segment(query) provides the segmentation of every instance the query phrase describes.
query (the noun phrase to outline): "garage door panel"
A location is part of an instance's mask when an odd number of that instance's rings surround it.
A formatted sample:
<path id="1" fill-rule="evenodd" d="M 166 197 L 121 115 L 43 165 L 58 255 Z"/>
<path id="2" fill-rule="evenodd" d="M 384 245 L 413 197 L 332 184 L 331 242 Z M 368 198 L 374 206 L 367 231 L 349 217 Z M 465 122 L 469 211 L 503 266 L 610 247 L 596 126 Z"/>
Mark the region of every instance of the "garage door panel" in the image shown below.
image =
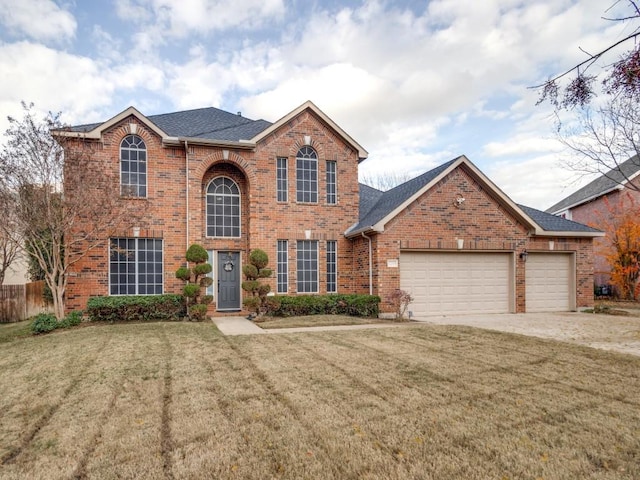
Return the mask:
<path id="1" fill-rule="evenodd" d="M 561 253 L 530 253 L 525 267 L 526 271 L 526 312 L 569 311 L 573 308 L 572 294 L 575 290 L 573 276 L 573 258 L 571 254 Z"/>
<path id="2" fill-rule="evenodd" d="M 500 253 L 482 253 L 454 252 L 441 253 L 431 252 L 407 252 L 401 254 L 400 268 L 401 288 L 410 292 L 414 298 L 410 309 L 416 317 L 428 315 L 485 313 L 506 313 L 510 311 L 510 293 L 513 289 L 510 275 L 511 255 Z"/>

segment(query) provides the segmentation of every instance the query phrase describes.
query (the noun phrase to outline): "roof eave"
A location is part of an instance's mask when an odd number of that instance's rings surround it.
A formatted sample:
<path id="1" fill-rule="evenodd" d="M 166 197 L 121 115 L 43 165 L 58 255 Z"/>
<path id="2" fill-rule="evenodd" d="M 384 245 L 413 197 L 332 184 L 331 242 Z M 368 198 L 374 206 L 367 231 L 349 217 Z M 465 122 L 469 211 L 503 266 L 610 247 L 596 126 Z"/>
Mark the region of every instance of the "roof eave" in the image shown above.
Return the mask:
<path id="1" fill-rule="evenodd" d="M 353 238 L 368 233 L 380 233 L 384 232 L 384 227 L 378 224 L 374 225 L 362 227 L 352 231 L 347 230 L 343 235 L 347 238 Z"/>
<path id="2" fill-rule="evenodd" d="M 536 229 L 535 236 L 540 237 L 574 237 L 589 238 L 604 237 L 606 233 L 602 232 L 587 232 L 565 231 L 552 231 L 540 230 Z"/>
<path id="3" fill-rule="evenodd" d="M 591 196 L 569 205 L 552 211 L 546 212 L 555 215 L 579 206 L 590 202 L 616 190 L 623 190 L 624 186 L 627 182 L 626 181 L 622 184 L 620 184 Z"/>
<path id="4" fill-rule="evenodd" d="M 163 139 L 169 137 L 166 133 L 133 106 L 131 106 L 88 132 L 82 132 L 67 130 L 56 130 L 52 132 L 54 136 L 73 138 L 93 139 L 100 140 L 103 132 L 130 116 L 134 116 L 148 128 L 154 132 Z"/>
<path id="5" fill-rule="evenodd" d="M 206 139 L 195 137 L 164 137 L 162 140 L 164 145 L 180 145 L 186 143 L 193 145 L 227 147 L 237 149 L 251 150 L 255 148 L 255 143 L 243 140 L 237 141 L 226 141 L 222 140 Z"/>
<path id="6" fill-rule="evenodd" d="M 311 101 L 307 101 L 287 114 L 264 130 L 259 133 L 250 140 L 256 144 L 305 110 L 310 109 L 349 143 L 358 153 L 358 162 L 365 160 L 368 156 L 368 152 L 357 142 Z"/>

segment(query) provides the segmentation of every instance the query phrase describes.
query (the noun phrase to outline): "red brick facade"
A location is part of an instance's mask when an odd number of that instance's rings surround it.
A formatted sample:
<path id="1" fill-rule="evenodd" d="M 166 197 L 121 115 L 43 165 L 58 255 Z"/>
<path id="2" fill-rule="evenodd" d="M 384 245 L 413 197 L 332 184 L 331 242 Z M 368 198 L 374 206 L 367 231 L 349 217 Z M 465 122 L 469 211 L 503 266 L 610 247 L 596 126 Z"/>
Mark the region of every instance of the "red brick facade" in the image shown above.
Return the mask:
<path id="1" fill-rule="evenodd" d="M 318 294 L 327 293 L 326 241 L 337 241 L 337 291 L 341 293 L 371 293 L 381 295 L 383 312 L 392 311 L 386 297 L 400 286 L 400 270 L 390 260 L 399 258 L 402 251 L 458 251 L 458 238 L 464 241 L 463 251 L 511 252 L 515 260 L 515 312 L 526 312 L 525 283 L 525 263 L 516 257 L 523 251 L 545 251 L 551 249 L 550 240 L 554 242 L 554 250 L 575 253 L 577 293 L 576 307 L 590 306 L 593 301 L 592 238 L 558 238 L 536 237 L 525 223 L 505 207 L 503 199 L 460 165 L 388 222 L 383 232 L 347 237 L 344 233 L 358 222 L 359 200 L 358 168 L 359 154 L 352 141 L 342 135 L 312 109 L 305 109 L 271 129 L 253 145 L 215 145 L 204 142 L 167 142 L 147 123 L 133 115 L 124 118 L 105 129 L 99 138 L 77 140 L 76 146 L 90 141 L 95 147 L 94 160 L 106 171 L 118 176 L 120 165 L 120 143 L 124 137 L 134 132 L 145 141 L 147 152 L 147 196 L 143 198 L 122 198 L 121 202 L 131 202 L 141 212 L 141 220 L 113 236 L 130 238 L 135 236 L 133 227 L 138 227 L 140 238 L 160 238 L 163 242 L 164 293 L 179 293 L 183 284 L 175 278 L 175 271 L 185 263 L 184 254 L 190 244 L 199 243 L 207 250 L 239 252 L 242 263 L 252 249 L 260 248 L 268 254 L 271 268 L 276 269 L 278 240 L 288 240 L 288 294 L 297 294 L 296 242 L 300 240 L 315 240 L 318 248 Z M 109 240 L 103 243 L 73 267 L 67 288 L 66 305 L 68 310 L 83 309 L 89 296 L 109 295 Z M 240 193 L 240 237 L 208 237 L 206 233 L 206 188 L 217 177 L 228 177 L 238 186 Z M 318 202 L 306 203 L 296 201 L 296 155 L 302 146 L 312 146 L 318 157 Z M 288 177 L 288 201 L 277 201 L 276 158 L 286 158 Z M 337 203 L 327 202 L 326 174 L 328 161 L 335 162 L 337 175 Z M 276 275 L 268 281 L 276 292 Z M 465 197 L 464 204 L 456 204 L 455 197 Z M 217 309 L 215 297 L 210 313 Z"/>
<path id="2" fill-rule="evenodd" d="M 382 311 L 393 312 L 388 296 L 400 286 L 400 269 L 393 266 L 389 268 L 387 260 L 398 260 L 402 251 L 442 251 L 511 252 L 515 256 L 515 313 L 526 312 L 525 283 L 526 262 L 519 259 L 518 254 L 523 251 L 534 252 L 555 251 L 575 254 L 577 290 L 575 303 L 578 308 L 591 306 L 593 302 L 592 259 L 592 238 L 534 237 L 528 229 L 502 207 L 500 201 L 472 178 L 461 166 L 422 195 L 386 225 L 383 233 L 373 236 L 373 278 L 374 292 L 383 298 Z M 356 251 L 363 251 L 368 247 L 363 238 L 356 241 Z M 366 283 L 361 272 L 357 285 L 362 286 Z M 458 205 L 454 200 L 459 197 L 465 197 L 464 204 Z M 458 249 L 458 239 L 464 240 L 462 249 Z M 362 268 L 363 258 L 360 254 L 358 268 Z M 359 293 L 365 293 L 361 287 Z"/>

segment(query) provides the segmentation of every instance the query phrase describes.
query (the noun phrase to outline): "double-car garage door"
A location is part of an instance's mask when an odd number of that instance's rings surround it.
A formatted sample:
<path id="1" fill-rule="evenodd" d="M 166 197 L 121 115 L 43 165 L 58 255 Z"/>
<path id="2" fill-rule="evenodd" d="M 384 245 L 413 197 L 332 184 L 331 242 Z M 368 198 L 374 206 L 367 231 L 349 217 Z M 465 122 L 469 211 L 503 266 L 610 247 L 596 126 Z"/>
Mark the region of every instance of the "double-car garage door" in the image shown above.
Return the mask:
<path id="1" fill-rule="evenodd" d="M 415 317 L 438 315 L 492 313 L 507 313 L 515 310 L 514 253 L 460 252 L 402 252 L 400 258 L 400 288 L 411 293 L 414 299 L 409 308 Z M 573 309 L 571 292 L 575 292 L 575 284 L 572 280 L 572 255 L 563 253 L 530 253 L 526 266 L 526 307 L 527 312 L 544 311 L 565 311 Z"/>

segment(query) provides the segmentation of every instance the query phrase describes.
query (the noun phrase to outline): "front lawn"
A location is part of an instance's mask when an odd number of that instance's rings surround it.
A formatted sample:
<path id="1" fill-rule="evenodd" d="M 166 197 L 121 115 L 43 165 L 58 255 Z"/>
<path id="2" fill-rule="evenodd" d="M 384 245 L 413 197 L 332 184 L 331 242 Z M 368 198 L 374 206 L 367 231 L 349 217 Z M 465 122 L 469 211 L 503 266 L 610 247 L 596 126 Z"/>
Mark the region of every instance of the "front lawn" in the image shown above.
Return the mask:
<path id="1" fill-rule="evenodd" d="M 308 316 L 284 317 L 264 317 L 265 320 L 255 324 L 264 329 L 273 329 L 303 327 L 330 326 L 355 325 L 361 325 L 381 323 L 390 323 L 393 321 L 376 318 L 367 318 L 343 315 L 310 315 Z"/>
<path id="2" fill-rule="evenodd" d="M 419 325 L 401 328 L 292 334 L 223 337 L 211 323 L 115 324 L 67 330 L 0 344 L 0 478 L 76 478 L 357 479 L 640 479 L 640 358 L 526 337 L 460 327 Z"/>

